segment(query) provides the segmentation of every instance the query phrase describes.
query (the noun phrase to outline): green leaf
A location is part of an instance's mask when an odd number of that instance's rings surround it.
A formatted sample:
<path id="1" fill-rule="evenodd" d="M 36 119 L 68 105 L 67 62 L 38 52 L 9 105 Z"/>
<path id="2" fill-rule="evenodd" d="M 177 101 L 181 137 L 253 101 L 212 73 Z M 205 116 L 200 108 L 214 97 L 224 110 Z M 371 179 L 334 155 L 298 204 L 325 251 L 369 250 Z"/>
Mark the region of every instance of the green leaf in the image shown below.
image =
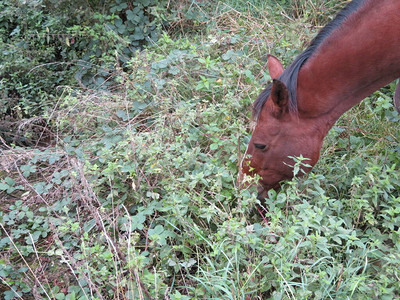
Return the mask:
<path id="1" fill-rule="evenodd" d="M 5 191 L 11 187 L 7 184 L 3 182 L 0 182 L 0 190 Z"/>
<path id="2" fill-rule="evenodd" d="M 164 230 L 163 226 L 162 225 L 158 225 L 153 229 L 149 229 L 148 232 L 149 235 L 154 235 L 158 234 L 157 235 L 161 234 Z"/>
<path id="3" fill-rule="evenodd" d="M 168 71 L 168 73 L 172 75 L 176 75 L 180 73 L 180 69 L 179 68 L 175 66 L 171 66 Z"/>
<path id="4" fill-rule="evenodd" d="M 126 11 L 127 19 L 131 21 L 132 21 L 135 15 L 132 11 L 133 10 L 128 10 Z"/>
<path id="5" fill-rule="evenodd" d="M 219 148 L 219 144 L 217 143 L 213 143 L 210 145 L 210 149 L 213 150 L 215 150 Z"/>
<path id="6" fill-rule="evenodd" d="M 146 216 L 144 214 L 140 213 L 132 217 L 131 222 L 131 230 L 133 230 L 137 229 L 142 230 L 144 228 L 144 224 L 146 220 Z"/>

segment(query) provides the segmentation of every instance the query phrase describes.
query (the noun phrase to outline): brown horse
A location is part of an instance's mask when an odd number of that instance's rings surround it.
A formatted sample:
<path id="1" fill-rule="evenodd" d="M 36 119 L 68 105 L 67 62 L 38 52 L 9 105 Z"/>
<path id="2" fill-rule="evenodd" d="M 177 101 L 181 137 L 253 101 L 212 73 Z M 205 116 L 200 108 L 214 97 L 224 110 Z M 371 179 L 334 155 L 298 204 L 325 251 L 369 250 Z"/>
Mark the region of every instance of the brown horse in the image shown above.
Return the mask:
<path id="1" fill-rule="evenodd" d="M 333 125 L 341 115 L 373 92 L 400 77 L 400 0 L 354 0 L 345 7 L 334 20 L 324 27 L 303 53 L 299 55 L 286 70 L 275 56 L 268 55 L 268 68 L 273 82 L 262 92 L 253 105 L 253 114 L 256 124 L 243 161 L 239 177 L 241 181 L 244 173 L 253 177 L 257 173 L 260 177 L 258 190 L 259 199 L 263 199 L 269 189 L 280 187 L 280 181 L 293 178 L 293 160 L 288 157 L 302 157 L 310 159 L 306 162 L 311 166 L 302 168 L 307 173 L 318 161 L 323 140 Z M 400 113 L 400 87 L 395 94 L 395 106 Z"/>

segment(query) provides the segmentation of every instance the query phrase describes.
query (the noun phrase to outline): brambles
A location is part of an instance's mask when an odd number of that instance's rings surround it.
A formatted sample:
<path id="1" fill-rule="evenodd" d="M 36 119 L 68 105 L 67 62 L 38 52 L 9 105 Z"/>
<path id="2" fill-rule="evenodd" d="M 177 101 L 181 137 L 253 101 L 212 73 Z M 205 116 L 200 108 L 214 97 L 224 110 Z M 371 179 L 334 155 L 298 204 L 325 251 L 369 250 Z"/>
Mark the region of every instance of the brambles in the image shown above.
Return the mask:
<path id="1" fill-rule="evenodd" d="M 271 298 L 307 299 L 396 297 L 400 288 L 398 279 L 400 213 L 399 208 L 399 124 L 388 100 L 394 90 L 393 85 L 375 94 L 341 118 L 327 138 L 320 162 L 307 178 L 289 181 L 280 192 L 272 192 L 263 204 L 259 202 L 251 190 L 238 190 L 235 186 L 239 153 L 243 153 L 249 137 L 250 107 L 266 79 L 263 57 L 269 47 L 279 50 L 279 55 L 288 60 L 293 57 L 293 46 L 310 37 L 307 32 L 300 36 L 285 34 L 288 20 L 277 16 L 254 20 L 246 12 L 231 11 L 210 18 L 217 26 L 206 26 L 202 35 L 175 36 L 164 33 L 155 44 L 139 52 L 112 76 L 119 88 L 111 91 L 67 88 L 46 117 L 54 133 L 53 145 L 39 148 L 2 147 L 0 173 L 1 223 L 0 256 L 0 290 L 4 299 L 22 298 L 87 299 L 138 299 Z M 255 23 L 272 22 L 273 26 L 255 28 Z M 293 163 L 297 171 L 304 159 L 296 158 Z M 231 30 L 239 23 L 243 31 Z M 263 38 L 250 32 L 263 32 Z"/>

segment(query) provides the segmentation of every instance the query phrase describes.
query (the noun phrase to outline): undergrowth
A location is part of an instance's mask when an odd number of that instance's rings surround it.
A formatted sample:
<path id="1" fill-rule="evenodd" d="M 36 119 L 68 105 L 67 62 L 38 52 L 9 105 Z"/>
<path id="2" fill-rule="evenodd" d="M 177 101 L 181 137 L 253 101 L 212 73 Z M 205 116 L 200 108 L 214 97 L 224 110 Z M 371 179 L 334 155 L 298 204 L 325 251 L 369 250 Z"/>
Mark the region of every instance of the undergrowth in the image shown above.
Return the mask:
<path id="1" fill-rule="evenodd" d="M 348 299 L 391 299 L 400 297 L 400 238 L 399 117 L 392 107 L 393 84 L 375 93 L 341 118 L 326 138 L 321 159 L 311 174 L 286 183 L 280 192 L 271 192 L 265 202 L 259 202 L 251 189 L 238 190 L 236 183 L 238 165 L 250 136 L 250 106 L 269 78 L 265 65 L 265 55 L 270 52 L 289 62 L 317 30 L 309 17 L 296 16 L 285 17 L 286 9 L 274 14 L 256 15 L 230 8 L 211 18 L 201 35 L 163 34 L 157 42 L 136 54 L 114 77 L 120 88 L 112 92 L 68 88 L 45 118 L 55 133 L 52 146 L 37 148 L 21 148 L 4 144 L 1 156 L 1 188 L 0 291 L 4 299 Z M 301 159 L 294 159 L 295 170 L 303 163 Z"/>

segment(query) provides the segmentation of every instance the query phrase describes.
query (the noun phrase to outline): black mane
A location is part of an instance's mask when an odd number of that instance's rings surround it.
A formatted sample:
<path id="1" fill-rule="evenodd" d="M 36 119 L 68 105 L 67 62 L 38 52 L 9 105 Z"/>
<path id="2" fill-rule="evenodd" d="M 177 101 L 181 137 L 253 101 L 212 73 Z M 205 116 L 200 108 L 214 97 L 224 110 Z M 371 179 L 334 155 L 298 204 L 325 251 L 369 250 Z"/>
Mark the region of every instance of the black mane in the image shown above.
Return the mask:
<path id="1" fill-rule="evenodd" d="M 295 59 L 289 67 L 285 69 L 279 79 L 281 81 L 286 85 L 289 91 L 290 101 L 290 105 L 289 107 L 292 112 L 297 112 L 297 100 L 296 96 L 297 84 L 297 79 L 299 71 L 302 66 L 315 52 L 325 39 L 349 17 L 353 13 L 358 10 L 361 5 L 368 0 L 353 0 L 341 11 L 338 14 L 331 22 L 327 24 L 311 42 L 309 47 Z M 272 84 L 269 84 L 267 88 L 259 95 L 253 105 L 253 116 L 256 120 L 264 104 L 269 97 L 272 88 Z"/>

